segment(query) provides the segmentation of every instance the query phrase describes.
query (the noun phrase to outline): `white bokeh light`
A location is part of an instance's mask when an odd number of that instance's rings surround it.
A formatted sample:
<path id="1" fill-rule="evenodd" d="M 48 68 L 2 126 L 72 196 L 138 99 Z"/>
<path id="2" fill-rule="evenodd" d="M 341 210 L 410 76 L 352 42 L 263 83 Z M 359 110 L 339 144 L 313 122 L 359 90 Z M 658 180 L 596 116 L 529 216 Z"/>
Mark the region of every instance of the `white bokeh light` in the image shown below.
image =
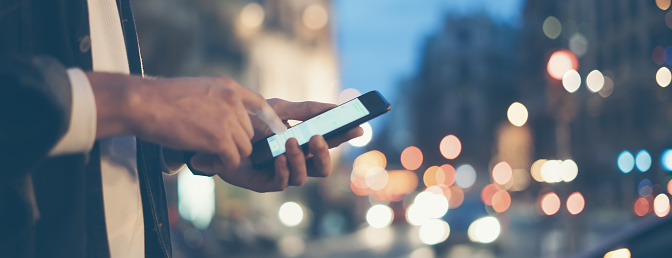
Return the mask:
<path id="1" fill-rule="evenodd" d="M 187 220 L 191 221 L 198 228 L 203 229 L 208 227 L 215 213 L 215 185 L 213 177 L 195 176 L 186 167 L 185 170 L 178 173 L 178 207 L 180 215 Z"/>
<path id="2" fill-rule="evenodd" d="M 561 167 L 562 165 L 562 181 L 569 182 L 573 181 L 577 176 L 578 174 L 578 167 L 576 163 L 571 159 L 566 159 L 568 160 L 562 161 Z"/>
<path id="3" fill-rule="evenodd" d="M 440 243 L 444 241 L 449 237 L 450 233 L 450 228 L 447 222 L 439 219 L 431 219 L 422 225 L 419 230 L 419 237 L 421 241 L 425 244 L 430 245 L 434 245 Z"/>
<path id="4" fill-rule="evenodd" d="M 363 135 L 356 138 L 354 138 L 348 141 L 349 144 L 355 147 L 361 147 L 365 146 L 371 141 L 373 134 L 372 128 L 368 122 L 367 122 L 360 125 L 362 127 L 363 131 Z"/>
<path id="5" fill-rule="evenodd" d="M 393 219 L 393 212 L 391 208 L 385 205 L 379 204 L 373 206 L 368 210 L 366 215 L 366 219 L 369 225 L 374 228 L 382 228 L 390 225 Z"/>
<path id="6" fill-rule="evenodd" d="M 660 87 L 666 87 L 671 83 L 672 79 L 672 74 L 668 68 L 666 67 L 662 67 L 657 71 L 656 76 L 656 80 Z"/>
<path id="7" fill-rule="evenodd" d="M 590 72 L 586 78 L 586 83 L 587 87 L 590 91 L 594 93 L 599 91 L 603 88 L 605 81 L 604 77 L 601 72 L 597 70 L 594 70 Z"/>
<path id="8" fill-rule="evenodd" d="M 507 116 L 510 122 L 514 125 L 518 127 L 519 127 L 523 126 L 526 122 L 528 118 L 528 111 L 524 105 L 518 102 L 513 102 L 515 103 L 511 104 L 507 112 Z"/>
<path id="9" fill-rule="evenodd" d="M 496 240 L 500 234 L 501 228 L 499 221 L 494 217 L 489 216 L 487 217 L 480 218 L 471 223 L 468 229 L 468 236 L 471 241 L 481 243 L 490 243 Z"/>
<path id="10" fill-rule="evenodd" d="M 571 69 L 565 73 L 562 79 L 562 83 L 564 88 L 570 93 L 572 93 L 576 92 L 579 88 L 581 84 L 581 78 L 579 74 L 576 70 Z"/>
<path id="11" fill-rule="evenodd" d="M 302 207 L 298 203 L 292 202 L 285 202 L 280 208 L 278 213 L 280 221 L 285 225 L 291 227 L 299 225 L 302 221 L 304 216 L 304 212 Z"/>

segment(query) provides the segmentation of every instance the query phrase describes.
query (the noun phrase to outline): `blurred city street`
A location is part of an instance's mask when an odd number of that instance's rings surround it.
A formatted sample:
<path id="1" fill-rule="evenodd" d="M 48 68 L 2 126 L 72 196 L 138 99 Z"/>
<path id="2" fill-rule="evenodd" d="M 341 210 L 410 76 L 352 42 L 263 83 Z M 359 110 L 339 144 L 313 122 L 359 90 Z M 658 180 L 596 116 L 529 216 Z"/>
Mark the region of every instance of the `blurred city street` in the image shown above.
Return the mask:
<path id="1" fill-rule="evenodd" d="M 391 112 L 362 125 L 366 134 L 332 150 L 335 170 L 328 178 L 311 179 L 303 186 L 276 193 L 256 193 L 227 184 L 218 178 L 194 176 L 187 170 L 164 177 L 169 206 L 174 257 L 531 257 L 667 257 L 672 251 L 672 218 L 669 214 L 672 185 L 672 66 L 672 11 L 670 0 L 568 0 L 564 1 L 498 0 L 291 0 L 146 0 L 133 3 L 146 75 L 170 77 L 227 75 L 267 98 L 342 103 L 374 89 L 380 91 L 392 104 Z"/>

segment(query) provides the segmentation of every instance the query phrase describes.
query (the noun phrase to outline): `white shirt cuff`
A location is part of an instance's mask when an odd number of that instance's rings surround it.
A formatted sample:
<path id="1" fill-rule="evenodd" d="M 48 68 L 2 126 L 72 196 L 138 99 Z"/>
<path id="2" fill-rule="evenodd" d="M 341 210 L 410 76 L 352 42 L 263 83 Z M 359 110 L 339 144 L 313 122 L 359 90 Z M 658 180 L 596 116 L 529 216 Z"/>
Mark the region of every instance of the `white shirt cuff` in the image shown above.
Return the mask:
<path id="1" fill-rule="evenodd" d="M 79 153 L 84 153 L 90 151 L 94 145 L 96 132 L 97 118 L 95 99 L 91 85 L 85 73 L 81 70 L 77 68 L 72 68 L 67 70 L 71 85 L 72 99 L 71 114 L 68 129 L 64 135 L 50 151 L 49 156 L 55 156 Z"/>

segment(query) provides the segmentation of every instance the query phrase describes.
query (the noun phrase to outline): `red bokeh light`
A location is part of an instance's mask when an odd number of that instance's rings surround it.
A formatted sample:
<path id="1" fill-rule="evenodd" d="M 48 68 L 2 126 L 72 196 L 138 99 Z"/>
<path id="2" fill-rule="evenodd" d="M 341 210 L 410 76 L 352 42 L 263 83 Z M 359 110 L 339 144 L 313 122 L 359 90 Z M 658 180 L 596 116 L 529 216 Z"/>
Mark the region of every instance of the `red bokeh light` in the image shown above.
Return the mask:
<path id="1" fill-rule="evenodd" d="M 496 185 L 492 184 L 489 184 L 485 186 L 481 192 L 481 198 L 484 204 L 491 207 L 494 194 L 498 192 L 499 190 Z"/>
<path id="2" fill-rule="evenodd" d="M 650 206 L 649 201 L 645 198 L 640 197 L 637 200 L 634 204 L 634 210 L 635 214 L 639 216 L 643 216 L 647 214 L 650 210 Z"/>
<path id="3" fill-rule="evenodd" d="M 559 211 L 561 204 L 560 199 L 556 193 L 552 192 L 545 194 L 541 199 L 541 203 L 540 203 L 542 211 L 547 215 L 553 215 Z"/>
<path id="4" fill-rule="evenodd" d="M 401 154 L 401 160 L 402 166 L 408 170 L 414 170 L 418 169 L 421 165 L 423 161 L 423 156 L 422 151 L 418 148 L 414 146 L 410 146 L 403 150 Z"/>
<path id="5" fill-rule="evenodd" d="M 571 51 L 564 49 L 554 52 L 550 57 L 547 66 L 547 71 L 551 77 L 557 80 L 561 80 L 566 72 L 572 69 L 578 71 L 579 63 L 577 58 Z"/>
<path id="6" fill-rule="evenodd" d="M 574 192 L 568 197 L 567 201 L 566 206 L 570 214 L 575 215 L 581 213 L 585 206 L 585 200 L 583 196 L 580 192 Z"/>

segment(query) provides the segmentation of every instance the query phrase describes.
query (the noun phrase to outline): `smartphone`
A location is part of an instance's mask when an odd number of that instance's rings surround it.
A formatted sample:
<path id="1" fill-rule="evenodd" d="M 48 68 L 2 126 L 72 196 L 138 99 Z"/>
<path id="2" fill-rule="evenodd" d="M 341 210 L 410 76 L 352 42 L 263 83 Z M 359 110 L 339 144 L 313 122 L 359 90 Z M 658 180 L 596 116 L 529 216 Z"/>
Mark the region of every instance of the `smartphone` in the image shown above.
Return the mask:
<path id="1" fill-rule="evenodd" d="M 305 150 L 307 149 L 307 144 L 310 138 L 315 135 L 321 135 L 326 139 L 347 131 L 363 123 L 387 112 L 391 109 L 390 105 L 378 91 L 370 91 L 360 96 L 289 128 L 285 133 L 278 135 L 273 135 L 259 141 L 253 143 L 253 151 L 250 158 L 254 168 L 259 169 L 273 164 L 273 160 L 279 155 L 285 153 L 285 143 L 288 138 L 296 138 L 300 146 Z"/>

